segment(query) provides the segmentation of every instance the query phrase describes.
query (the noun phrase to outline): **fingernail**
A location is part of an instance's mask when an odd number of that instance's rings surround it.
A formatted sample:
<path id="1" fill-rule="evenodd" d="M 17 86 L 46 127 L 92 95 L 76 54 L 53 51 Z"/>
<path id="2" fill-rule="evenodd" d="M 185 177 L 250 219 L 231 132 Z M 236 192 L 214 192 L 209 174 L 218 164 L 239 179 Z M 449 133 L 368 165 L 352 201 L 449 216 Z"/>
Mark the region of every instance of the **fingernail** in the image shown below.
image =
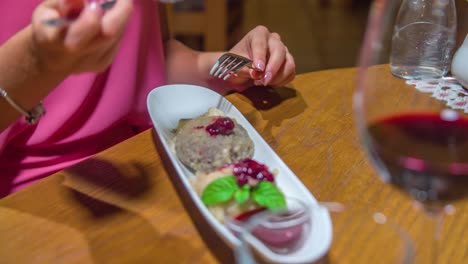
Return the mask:
<path id="1" fill-rule="evenodd" d="M 93 2 L 89 2 L 88 7 L 89 9 L 94 11 L 98 9 L 99 8 L 99 4 L 95 1 L 91 1 Z"/>
<path id="2" fill-rule="evenodd" d="M 272 78 L 272 73 L 270 72 L 266 72 L 263 79 L 265 80 L 263 82 L 265 86 L 268 85 Z"/>
<path id="3" fill-rule="evenodd" d="M 259 86 L 263 85 L 263 84 L 261 80 L 255 80 L 254 83 L 255 86 Z"/>
<path id="4" fill-rule="evenodd" d="M 90 0 L 88 3 L 88 7 L 91 11 L 96 12 L 102 12 L 100 5 L 98 0 Z"/>
<path id="5" fill-rule="evenodd" d="M 262 71 L 266 70 L 265 69 L 265 62 L 262 60 L 257 60 L 256 64 L 255 65 L 256 68 Z"/>

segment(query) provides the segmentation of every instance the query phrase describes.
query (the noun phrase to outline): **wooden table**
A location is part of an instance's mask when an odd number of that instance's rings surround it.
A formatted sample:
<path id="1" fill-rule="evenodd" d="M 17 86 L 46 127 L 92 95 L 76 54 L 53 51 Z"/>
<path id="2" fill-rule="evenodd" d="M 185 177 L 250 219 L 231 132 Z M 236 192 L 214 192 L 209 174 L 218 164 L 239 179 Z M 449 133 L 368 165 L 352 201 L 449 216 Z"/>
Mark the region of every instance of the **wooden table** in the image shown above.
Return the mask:
<path id="1" fill-rule="evenodd" d="M 214 256 L 203 242 L 176 194 L 153 143 L 152 130 L 148 130 L 113 147 L 67 170 L 55 174 L 19 192 L 0 200 L 0 263 L 216 263 Z M 227 97 L 244 115 L 319 200 L 326 201 L 339 201 L 352 207 L 382 212 L 408 232 L 410 236 L 419 238 L 421 234 L 428 234 L 425 243 L 417 243 L 417 263 L 429 263 L 431 221 L 425 216 L 413 209 L 410 199 L 392 187 L 383 184 L 371 167 L 362 149 L 355 129 L 351 98 L 354 90 L 356 69 L 339 69 L 299 75 L 289 87 L 250 90 L 242 94 L 232 94 Z M 468 205 L 466 201 L 458 203 L 456 215 L 446 217 L 442 230 L 443 237 L 439 263 L 468 263 Z M 323 259 L 323 263 L 372 263 L 371 257 L 361 253 L 363 247 L 377 247 L 367 240 L 358 238 L 368 229 L 364 228 L 353 236 L 354 242 L 339 250 L 333 247 L 330 253 Z M 402 82 L 389 76 L 389 81 Z M 349 218 L 350 224 L 360 220 Z"/>

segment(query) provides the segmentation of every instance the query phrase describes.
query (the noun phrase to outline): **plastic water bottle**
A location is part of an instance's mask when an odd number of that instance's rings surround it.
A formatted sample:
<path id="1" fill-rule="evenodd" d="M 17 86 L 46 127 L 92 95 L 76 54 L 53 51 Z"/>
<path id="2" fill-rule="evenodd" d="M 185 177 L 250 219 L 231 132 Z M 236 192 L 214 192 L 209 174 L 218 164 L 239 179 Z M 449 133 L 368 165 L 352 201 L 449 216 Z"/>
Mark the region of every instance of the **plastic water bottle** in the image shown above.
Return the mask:
<path id="1" fill-rule="evenodd" d="M 392 46 L 390 58 L 390 67 L 393 75 L 406 79 L 438 78 L 444 76 L 449 70 L 455 42 L 456 28 L 457 20 L 454 0 L 403 0 L 398 13 L 392 38 Z"/>

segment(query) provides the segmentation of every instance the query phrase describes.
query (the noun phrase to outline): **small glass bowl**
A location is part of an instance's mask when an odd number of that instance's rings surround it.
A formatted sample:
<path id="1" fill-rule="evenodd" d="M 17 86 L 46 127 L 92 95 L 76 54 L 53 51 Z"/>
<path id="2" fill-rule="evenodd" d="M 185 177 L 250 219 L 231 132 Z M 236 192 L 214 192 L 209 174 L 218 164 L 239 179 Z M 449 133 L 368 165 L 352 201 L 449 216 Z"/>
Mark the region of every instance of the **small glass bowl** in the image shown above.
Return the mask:
<path id="1" fill-rule="evenodd" d="M 237 204 L 226 207 L 224 220 L 227 227 L 238 237 L 242 239 L 249 235 L 253 238 L 259 241 L 269 249 L 278 254 L 287 254 L 295 251 L 303 245 L 304 239 L 310 228 L 311 222 L 310 210 L 303 201 L 293 197 L 286 197 L 286 208 L 283 210 L 273 211 L 262 208 L 255 208 L 239 213 L 239 207 Z"/>

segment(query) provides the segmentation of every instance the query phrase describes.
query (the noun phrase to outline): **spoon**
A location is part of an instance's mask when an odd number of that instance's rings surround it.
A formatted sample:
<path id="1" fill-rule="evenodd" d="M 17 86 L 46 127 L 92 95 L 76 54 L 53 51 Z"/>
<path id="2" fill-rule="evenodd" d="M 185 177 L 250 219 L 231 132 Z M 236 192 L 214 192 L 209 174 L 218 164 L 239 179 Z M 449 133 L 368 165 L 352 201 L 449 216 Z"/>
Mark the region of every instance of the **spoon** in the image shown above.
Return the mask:
<path id="1" fill-rule="evenodd" d="M 77 16 L 69 18 L 68 17 L 64 17 L 48 19 L 43 20 L 42 23 L 49 26 L 60 27 L 67 26 L 77 19 Z M 104 10 L 108 10 L 112 8 L 115 4 L 117 0 L 110 0 L 99 3 L 101 9 Z"/>
<path id="2" fill-rule="evenodd" d="M 257 225 L 261 222 L 262 217 L 258 215 L 250 219 L 247 224 L 242 230 L 239 235 L 240 240 L 240 244 L 234 248 L 234 252 L 235 262 L 238 264 L 253 264 L 257 263 L 255 260 L 254 256 L 249 247 L 249 243 L 247 242 L 248 230 Z M 333 212 L 338 213 L 343 212 L 346 208 L 344 204 L 337 202 L 330 201 L 332 202 L 318 202 L 317 206 L 329 211 L 329 212 Z"/>

